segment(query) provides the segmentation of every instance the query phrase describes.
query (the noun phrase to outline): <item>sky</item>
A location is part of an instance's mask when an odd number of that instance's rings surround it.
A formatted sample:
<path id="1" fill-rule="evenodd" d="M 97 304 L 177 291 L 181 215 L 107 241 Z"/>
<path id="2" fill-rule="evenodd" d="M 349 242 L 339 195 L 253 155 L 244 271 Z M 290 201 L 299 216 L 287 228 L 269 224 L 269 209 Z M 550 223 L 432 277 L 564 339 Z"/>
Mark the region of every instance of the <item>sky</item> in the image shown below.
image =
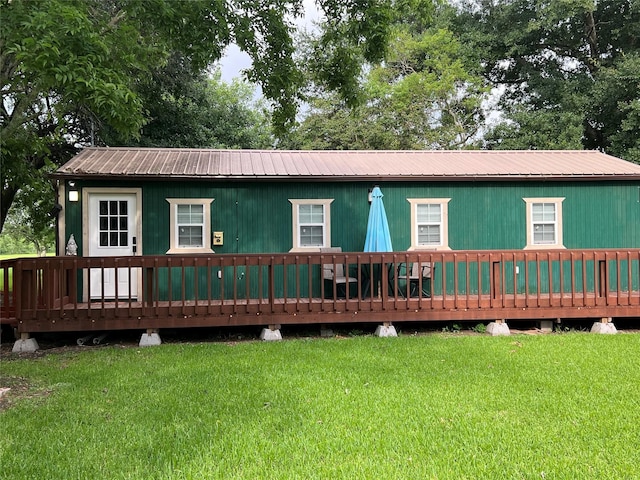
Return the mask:
<path id="1" fill-rule="evenodd" d="M 251 61 L 249 57 L 246 53 L 240 52 L 242 51 L 234 44 L 228 47 L 223 58 L 219 62 L 223 81 L 230 83 L 235 78 L 242 77 L 241 72 L 251 66 Z M 297 19 L 295 22 L 299 28 L 311 28 L 313 22 L 318 20 L 321 15 L 316 5 L 315 0 L 303 0 L 305 15 L 303 18 Z"/>

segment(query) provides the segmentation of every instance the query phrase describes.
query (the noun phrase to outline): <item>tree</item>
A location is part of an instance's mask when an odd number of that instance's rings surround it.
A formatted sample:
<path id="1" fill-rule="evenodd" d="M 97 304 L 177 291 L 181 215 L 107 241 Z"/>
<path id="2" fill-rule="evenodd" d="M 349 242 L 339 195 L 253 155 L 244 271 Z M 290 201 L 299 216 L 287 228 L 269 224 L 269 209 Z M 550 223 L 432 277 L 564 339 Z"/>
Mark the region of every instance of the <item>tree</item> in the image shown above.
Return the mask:
<path id="1" fill-rule="evenodd" d="M 0 0 L 0 88 L 3 96 L 0 114 L 0 151 L 3 160 L 0 177 L 3 187 L 0 209 L 0 230 L 20 187 L 33 183 L 46 164 L 60 164 L 72 155 L 78 145 L 86 144 L 92 133 L 107 127 L 122 136 L 137 136 L 145 122 L 144 107 L 139 94 L 140 80 L 165 62 L 170 52 L 181 52 L 196 70 L 201 70 L 222 56 L 225 47 L 234 42 L 251 56 L 254 65 L 248 73 L 249 80 L 259 83 L 266 98 L 272 102 L 274 127 L 281 133 L 294 121 L 302 78 L 293 59 L 292 18 L 302 13 L 303 0 L 271 2 L 196 0 L 49 0 L 45 2 L 24 0 Z M 326 45 L 342 42 L 361 52 L 362 58 L 372 61 L 384 55 L 389 26 L 385 14 L 393 0 L 373 0 L 369 2 L 352 2 L 348 0 L 324 0 L 319 3 L 332 27 L 327 30 Z M 337 75 L 347 84 L 353 68 L 334 63 Z M 347 39 L 341 39 L 338 32 L 349 32 Z M 353 93 L 345 87 L 341 92 L 347 97 Z"/>
<path id="2" fill-rule="evenodd" d="M 39 255 L 43 255 L 52 250 L 55 244 L 55 231 L 52 224 L 53 220 L 52 215 L 38 215 L 33 212 L 40 212 L 43 199 L 39 198 L 33 198 L 33 189 L 28 188 L 20 191 L 9 214 L 3 231 L 0 236 L 3 240 L 2 244 L 9 249 L 6 253 L 17 254 L 33 251 Z M 35 200 L 35 204 L 30 202 Z"/>
<path id="3" fill-rule="evenodd" d="M 423 22 L 398 20 L 394 26 L 389 52 L 382 63 L 371 66 L 362 83 L 362 103 L 353 108 L 323 90 L 321 81 L 316 96 L 310 98 L 311 112 L 302 122 L 296 133 L 289 140 L 289 145 L 300 148 L 365 149 L 435 149 L 468 147 L 473 143 L 484 121 L 482 102 L 488 92 L 482 80 L 467 63 L 464 47 L 447 28 L 447 8 L 437 12 L 434 25 L 428 28 Z"/>
<path id="4" fill-rule="evenodd" d="M 274 142 L 271 132 L 268 113 L 260 100 L 254 100 L 254 88 L 246 82 L 236 80 L 231 84 L 222 83 L 220 71 L 215 70 L 210 73 L 194 71 L 184 55 L 174 52 L 166 65 L 153 71 L 138 87 L 138 93 L 147 112 L 148 121 L 142 128 L 138 138 L 128 138 L 111 131 L 101 131 L 100 141 L 108 145 L 119 145 L 149 147 L 216 148 L 270 148 Z"/>
<path id="5" fill-rule="evenodd" d="M 461 37 L 476 54 L 477 65 L 484 65 L 484 75 L 491 84 L 504 90 L 501 105 L 508 124 L 500 127 L 491 136 L 489 145 L 511 148 L 545 148 L 549 146 L 580 145 L 584 148 L 599 149 L 630 159 L 638 157 L 640 130 L 637 122 L 640 75 L 640 2 L 636 0 L 567 0 L 560 2 L 520 0 L 482 0 L 464 3 L 454 25 Z M 549 135 L 541 135 L 539 129 L 545 125 Z"/>
<path id="6" fill-rule="evenodd" d="M 18 192 L 24 185 L 43 185 L 42 171 L 48 166 L 62 163 L 75 151 L 75 144 L 86 139 L 88 123 L 93 119 L 104 122 L 121 132 L 136 132 L 143 123 L 141 105 L 136 95 L 128 85 L 127 75 L 142 69 L 132 61 L 125 60 L 125 46 L 132 45 L 128 50 L 136 49 L 135 37 L 126 31 L 118 32 L 106 20 L 96 21 L 88 5 L 73 1 L 29 2 L 19 0 L 0 4 L 2 19 L 0 23 L 0 75 L 3 98 L 0 116 L 0 153 L 2 157 L 1 179 L 3 187 L 0 210 L 1 227 Z M 49 208 L 53 206 L 52 189 L 48 192 Z M 140 52 L 129 52 L 134 59 Z"/>

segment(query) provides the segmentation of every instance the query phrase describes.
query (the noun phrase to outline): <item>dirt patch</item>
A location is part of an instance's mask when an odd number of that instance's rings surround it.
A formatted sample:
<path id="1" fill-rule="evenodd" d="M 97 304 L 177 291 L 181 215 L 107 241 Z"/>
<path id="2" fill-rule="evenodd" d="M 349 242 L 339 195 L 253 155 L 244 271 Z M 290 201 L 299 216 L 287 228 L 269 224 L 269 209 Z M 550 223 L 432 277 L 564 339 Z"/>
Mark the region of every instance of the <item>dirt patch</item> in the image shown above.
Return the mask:
<path id="1" fill-rule="evenodd" d="M 40 387 L 29 382 L 29 380 L 23 377 L 15 377 L 0 375 L 0 411 L 4 411 L 14 406 L 22 400 L 29 399 L 35 399 L 44 398 L 51 394 L 52 390 Z"/>

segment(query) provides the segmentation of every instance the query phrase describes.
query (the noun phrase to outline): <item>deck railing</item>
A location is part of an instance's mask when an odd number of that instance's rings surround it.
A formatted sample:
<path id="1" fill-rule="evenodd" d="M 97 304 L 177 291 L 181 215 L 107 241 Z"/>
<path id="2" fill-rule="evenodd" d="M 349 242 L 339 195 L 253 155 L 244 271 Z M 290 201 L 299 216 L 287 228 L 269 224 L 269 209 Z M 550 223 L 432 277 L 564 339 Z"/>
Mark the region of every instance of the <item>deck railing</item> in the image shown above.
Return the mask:
<path id="1" fill-rule="evenodd" d="M 0 262 L 2 280 L 1 315 L 3 323 L 13 323 L 21 332 L 102 330 L 175 327 L 388 321 L 469 320 L 559 318 L 640 317 L 640 249 L 619 250 L 459 251 L 373 253 L 351 252 L 271 254 L 104 257 L 61 257 L 27 258 Z M 343 264 L 348 275 L 357 280 L 350 285 L 324 277 L 322 268 L 328 264 Z M 412 263 L 429 266 L 429 275 L 411 279 Z"/>

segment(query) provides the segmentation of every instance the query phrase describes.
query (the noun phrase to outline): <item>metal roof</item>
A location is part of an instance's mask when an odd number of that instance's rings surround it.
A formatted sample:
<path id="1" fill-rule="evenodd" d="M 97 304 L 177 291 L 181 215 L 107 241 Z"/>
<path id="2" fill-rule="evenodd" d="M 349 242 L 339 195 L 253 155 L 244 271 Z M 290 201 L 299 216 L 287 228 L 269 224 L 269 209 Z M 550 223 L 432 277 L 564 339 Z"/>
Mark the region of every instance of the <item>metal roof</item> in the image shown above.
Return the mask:
<path id="1" fill-rule="evenodd" d="M 597 151 L 542 151 L 538 150 L 516 151 L 493 151 L 471 150 L 442 151 L 311 151 L 257 150 L 226 150 L 106 147 L 102 148 L 91 147 L 83 150 L 58 170 L 56 176 L 66 178 L 96 178 L 117 176 L 126 179 L 239 179 L 314 180 L 425 180 L 487 180 L 538 179 L 572 180 L 581 179 L 640 179 L 640 166 Z"/>

